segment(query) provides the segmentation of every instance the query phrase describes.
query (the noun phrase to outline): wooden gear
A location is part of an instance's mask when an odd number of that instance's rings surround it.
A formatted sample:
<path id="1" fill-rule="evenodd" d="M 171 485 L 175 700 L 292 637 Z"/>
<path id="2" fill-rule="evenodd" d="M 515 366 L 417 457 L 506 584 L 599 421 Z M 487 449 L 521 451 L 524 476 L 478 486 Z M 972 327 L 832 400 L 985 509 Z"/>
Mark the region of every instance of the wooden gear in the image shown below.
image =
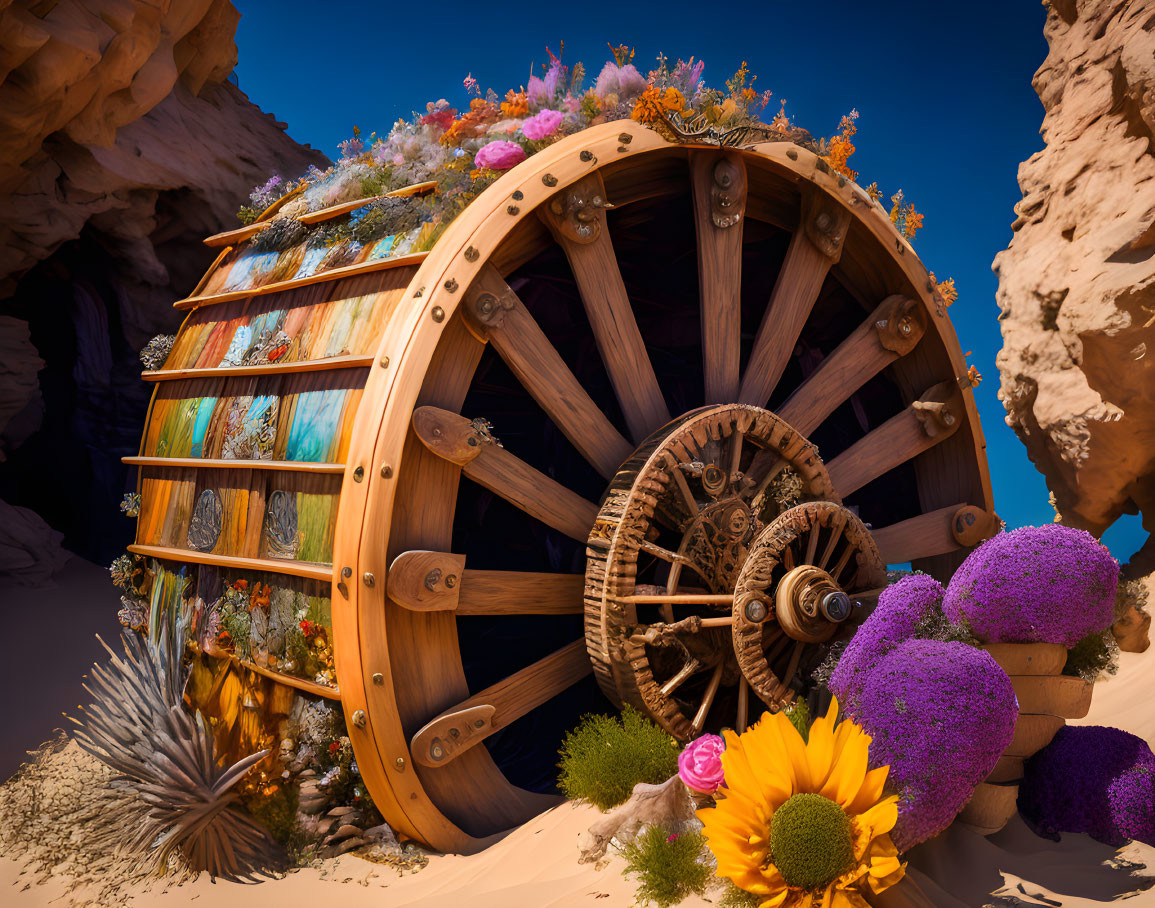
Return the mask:
<path id="1" fill-rule="evenodd" d="M 358 295 L 378 314 L 350 348 L 305 361 L 149 372 L 156 384 L 246 376 L 345 375 L 357 395 L 347 452 L 314 462 L 140 455 L 141 471 L 184 471 L 196 491 L 202 473 L 230 477 L 258 522 L 246 545 L 227 552 L 139 532 L 133 551 L 171 561 L 277 572 L 331 582 L 337 689 L 309 690 L 340 700 L 363 780 L 392 828 L 441 850 L 469 852 L 558 801 L 509 781 L 551 775 L 560 732 L 597 703 L 591 673 L 610 698 L 643 708 L 679 737 L 745 721 L 788 700 L 824 631 L 806 628 L 815 602 L 880 586 L 882 565 L 905 562 L 943 576 L 996 524 L 982 436 L 965 364 L 936 284 L 877 203 L 808 150 L 781 140 L 739 148 L 672 143 L 636 122 L 595 126 L 550 146 L 503 175 L 451 223 L 431 251 L 346 265 L 305 278 L 231 291 L 213 277 L 229 260 L 229 245 L 184 307 L 193 321 L 218 305 L 298 307 Z M 285 557 L 257 539 L 266 489 L 315 494 L 310 482 L 340 498 L 332 523 L 332 564 Z M 797 496 L 767 497 L 768 483 L 793 473 Z M 773 589 L 789 576 L 782 609 Z M 247 243 L 248 231 L 213 243 Z M 295 553 L 291 520 L 282 540 Z"/>

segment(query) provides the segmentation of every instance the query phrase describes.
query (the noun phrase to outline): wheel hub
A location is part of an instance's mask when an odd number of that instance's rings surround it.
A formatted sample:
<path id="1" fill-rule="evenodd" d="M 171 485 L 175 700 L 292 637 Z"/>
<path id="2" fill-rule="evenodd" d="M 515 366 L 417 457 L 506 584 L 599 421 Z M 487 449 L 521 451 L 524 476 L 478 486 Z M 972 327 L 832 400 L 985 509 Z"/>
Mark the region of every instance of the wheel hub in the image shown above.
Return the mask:
<path id="1" fill-rule="evenodd" d="M 882 569 L 864 526 L 839 503 L 815 446 L 774 414 L 748 405 L 722 405 L 689 412 L 647 439 L 623 466 L 611 485 L 588 543 L 586 583 L 586 642 L 601 689 L 614 701 L 635 706 L 682 740 L 720 726 L 743 727 L 751 716 L 750 689 L 772 710 L 781 707 L 802 687 L 802 670 L 853 612 L 849 593 L 876 579 Z M 803 539 L 798 529 L 816 521 L 814 532 Z M 876 571 L 862 571 L 872 552 Z M 838 513 L 837 532 L 827 524 Z"/>

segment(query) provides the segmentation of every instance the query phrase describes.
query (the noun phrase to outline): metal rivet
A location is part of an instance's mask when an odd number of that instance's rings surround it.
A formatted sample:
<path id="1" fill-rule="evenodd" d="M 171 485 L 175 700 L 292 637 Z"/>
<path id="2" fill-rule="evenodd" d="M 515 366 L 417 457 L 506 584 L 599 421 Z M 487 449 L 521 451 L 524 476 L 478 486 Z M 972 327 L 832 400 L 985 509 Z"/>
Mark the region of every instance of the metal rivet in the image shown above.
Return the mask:
<path id="1" fill-rule="evenodd" d="M 594 160 L 594 156 L 592 152 L 588 150 L 582 150 L 579 155 L 580 160 L 584 162 L 589 162 Z"/>
<path id="2" fill-rule="evenodd" d="M 364 468 L 361 466 L 357 466 L 353 472 L 353 478 L 355 482 L 362 482 L 364 477 Z"/>
<path id="3" fill-rule="evenodd" d="M 392 467 L 388 464 L 382 464 L 380 471 L 380 475 L 384 478 L 389 479 L 393 474 Z"/>
<path id="4" fill-rule="evenodd" d="M 457 580 L 457 576 L 454 574 L 450 574 L 445 577 L 444 581 L 445 585 L 449 588 L 455 587 Z"/>
<path id="5" fill-rule="evenodd" d="M 796 150 L 792 149 L 789 149 L 785 152 L 788 158 L 793 161 L 798 161 L 798 154 Z"/>
<path id="6" fill-rule="evenodd" d="M 398 771 L 404 771 L 406 764 L 404 758 L 398 757 L 395 761 L 395 766 Z"/>
<path id="7" fill-rule="evenodd" d="M 413 297 L 415 298 L 419 298 L 423 295 L 424 287 L 420 287 L 414 292 Z"/>
<path id="8" fill-rule="evenodd" d="M 451 279 L 446 280 L 443 286 L 447 291 L 451 293 L 455 292 L 458 288 L 458 282 L 453 278 L 449 278 Z"/>
<path id="9" fill-rule="evenodd" d="M 520 190 L 515 190 L 512 194 L 512 198 L 516 201 L 520 201 L 524 199 L 524 193 Z"/>
<path id="10" fill-rule="evenodd" d="M 519 215 L 520 211 L 519 207 L 515 205 L 509 205 L 506 210 L 509 215 L 514 216 Z"/>
<path id="11" fill-rule="evenodd" d="M 342 568 L 341 575 L 346 579 L 352 576 L 352 568 L 347 566 Z"/>
<path id="12" fill-rule="evenodd" d="M 366 587 L 371 588 L 375 585 L 375 579 L 374 575 L 370 572 L 365 572 L 363 575 L 363 582 Z"/>
<path id="13" fill-rule="evenodd" d="M 431 315 L 434 321 L 439 323 L 443 321 L 445 317 L 445 310 L 440 306 L 434 306 L 431 311 Z"/>
<path id="14" fill-rule="evenodd" d="M 358 728 L 364 728 L 367 723 L 366 715 L 364 710 L 357 709 L 359 710 L 354 711 L 352 718 L 352 723 Z"/>
<path id="15" fill-rule="evenodd" d="M 479 257 L 479 253 L 477 249 L 472 246 L 468 246 L 463 255 L 468 262 L 475 262 Z"/>
<path id="16" fill-rule="evenodd" d="M 618 140 L 621 144 L 627 145 L 632 142 L 632 136 L 628 133 L 624 132 L 619 135 Z"/>
<path id="17" fill-rule="evenodd" d="M 555 187 L 558 183 L 558 179 L 550 173 L 547 173 L 542 176 L 542 183 L 548 187 Z"/>
<path id="18" fill-rule="evenodd" d="M 374 685 L 379 686 L 383 686 L 384 682 L 384 678 L 383 674 L 378 672 L 372 675 L 372 681 Z"/>
<path id="19" fill-rule="evenodd" d="M 618 153 L 623 153 L 627 151 L 627 147 L 620 145 L 616 148 Z"/>
<path id="20" fill-rule="evenodd" d="M 768 614 L 765 603 L 759 600 L 753 600 L 745 606 L 744 613 L 747 620 L 753 623 L 759 623 L 765 620 Z"/>
<path id="21" fill-rule="evenodd" d="M 379 361 L 379 365 L 383 368 L 388 368 L 390 364 L 390 359 L 387 355 Z"/>

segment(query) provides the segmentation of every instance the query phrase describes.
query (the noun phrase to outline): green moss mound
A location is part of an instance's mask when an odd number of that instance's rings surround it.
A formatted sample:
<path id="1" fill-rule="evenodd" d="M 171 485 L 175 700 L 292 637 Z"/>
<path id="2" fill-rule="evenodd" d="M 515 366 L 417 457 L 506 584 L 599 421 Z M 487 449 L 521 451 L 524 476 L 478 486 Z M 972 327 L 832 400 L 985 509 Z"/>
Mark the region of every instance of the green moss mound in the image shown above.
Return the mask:
<path id="1" fill-rule="evenodd" d="M 651 826 L 646 828 L 633 842 L 623 846 L 621 852 L 627 862 L 625 873 L 638 878 L 637 901 L 642 906 L 654 902 L 661 908 L 668 908 L 679 903 L 692 894 L 703 894 L 710 882 L 712 873 L 710 868 L 700 861 L 706 842 L 700 831 L 673 835 L 660 826 Z"/>
<path id="2" fill-rule="evenodd" d="M 853 833 L 850 819 L 836 802 L 817 794 L 804 793 L 792 796 L 774 813 L 771 823 L 770 851 L 772 860 L 788 885 L 808 890 L 824 888 L 854 866 Z"/>
<path id="3" fill-rule="evenodd" d="M 625 802 L 638 782 L 659 784 L 678 772 L 677 759 L 681 749 L 675 739 L 627 705 L 618 718 L 601 715 L 586 715 L 576 728 L 567 734 L 560 749 L 559 788 L 570 799 L 589 801 L 603 811 Z"/>

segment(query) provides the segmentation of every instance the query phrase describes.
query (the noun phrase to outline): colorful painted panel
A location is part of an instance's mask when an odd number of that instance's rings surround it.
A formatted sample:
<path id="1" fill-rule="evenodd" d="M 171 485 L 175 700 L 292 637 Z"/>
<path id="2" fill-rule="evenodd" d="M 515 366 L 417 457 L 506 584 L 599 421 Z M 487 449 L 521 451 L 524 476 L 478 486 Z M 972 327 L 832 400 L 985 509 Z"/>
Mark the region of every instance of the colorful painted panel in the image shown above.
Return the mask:
<path id="1" fill-rule="evenodd" d="M 145 436 L 143 455 L 158 457 L 341 463 L 347 452 L 353 423 L 367 377 L 366 368 L 243 378 L 190 379 L 164 383 L 159 389 Z"/>
<path id="2" fill-rule="evenodd" d="M 138 544 L 178 548 L 206 554 L 287 560 L 324 564 L 331 563 L 341 476 L 240 469 L 181 469 L 162 467 L 145 467 L 141 478 L 142 500 L 136 539 Z"/>

